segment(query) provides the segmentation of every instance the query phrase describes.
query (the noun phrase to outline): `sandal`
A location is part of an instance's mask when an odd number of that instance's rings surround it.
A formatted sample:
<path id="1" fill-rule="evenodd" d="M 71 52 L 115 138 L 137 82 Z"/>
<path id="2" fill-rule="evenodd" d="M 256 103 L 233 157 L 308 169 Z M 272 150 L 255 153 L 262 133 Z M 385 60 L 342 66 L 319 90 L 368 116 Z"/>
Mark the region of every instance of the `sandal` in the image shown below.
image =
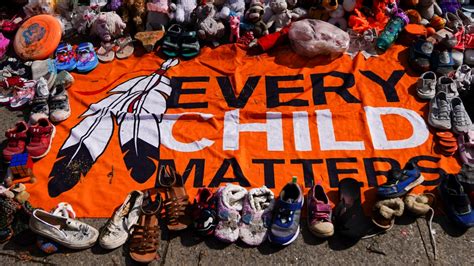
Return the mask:
<path id="1" fill-rule="evenodd" d="M 116 40 L 116 43 L 118 47 L 115 53 L 116 57 L 119 59 L 125 59 L 129 57 L 133 54 L 134 50 L 134 48 L 133 44 L 134 40 L 129 36 L 125 37 L 122 37 Z"/>
<path id="2" fill-rule="evenodd" d="M 184 32 L 182 35 L 181 51 L 181 55 L 186 59 L 190 59 L 196 56 L 200 53 L 200 47 L 198 39 L 195 31 L 192 31 L 188 32 Z"/>
<path id="3" fill-rule="evenodd" d="M 180 51 L 180 42 L 181 36 L 184 32 L 183 27 L 177 24 L 172 24 L 174 25 L 171 25 L 163 38 L 164 40 L 161 49 L 165 55 L 169 56 L 170 57 L 176 57 L 179 55 Z"/>
<path id="4" fill-rule="evenodd" d="M 417 70 L 421 72 L 425 72 L 429 70 L 430 68 L 430 59 L 434 48 L 433 44 L 425 39 L 419 39 L 416 43 L 411 46 L 409 50 L 409 57 L 410 65 Z"/>
<path id="5" fill-rule="evenodd" d="M 160 229 L 157 215 L 161 209 L 162 199 L 156 189 L 152 189 L 144 192 L 144 197 L 143 202 L 140 208 L 141 213 L 137 224 L 133 226 L 133 232 L 131 236 L 129 244 L 130 248 L 130 256 L 134 261 L 142 263 L 149 263 L 155 259 L 159 259 L 159 255 L 157 252 L 159 241 Z M 154 201 L 151 199 L 152 194 L 157 196 Z"/>
<path id="6" fill-rule="evenodd" d="M 177 174 L 173 168 L 169 167 L 161 167 L 160 172 L 159 182 L 163 185 L 162 180 L 168 179 L 169 180 L 175 180 L 170 187 L 165 185 L 166 189 L 164 205 L 166 213 L 167 221 L 167 226 L 169 230 L 173 231 L 177 231 L 185 229 L 191 224 L 188 213 L 189 197 L 184 186 L 181 175 Z"/>
<path id="7" fill-rule="evenodd" d="M 156 43 L 162 39 L 165 33 L 164 26 L 162 30 L 153 31 L 141 32 L 136 33 L 134 37 L 136 40 L 140 41 L 145 49 L 148 53 L 152 51 Z"/>
<path id="8" fill-rule="evenodd" d="M 78 72 L 83 73 L 85 73 L 91 71 L 97 67 L 98 63 L 98 59 L 93 46 L 91 42 L 80 43 L 76 50 L 76 56 L 78 57 L 77 61 L 77 65 L 76 67 Z"/>
<path id="9" fill-rule="evenodd" d="M 97 56 L 100 61 L 105 63 L 108 62 L 112 62 L 115 57 L 115 53 L 114 49 L 115 47 L 113 43 L 103 43 L 102 41 L 101 46 L 97 51 Z"/>

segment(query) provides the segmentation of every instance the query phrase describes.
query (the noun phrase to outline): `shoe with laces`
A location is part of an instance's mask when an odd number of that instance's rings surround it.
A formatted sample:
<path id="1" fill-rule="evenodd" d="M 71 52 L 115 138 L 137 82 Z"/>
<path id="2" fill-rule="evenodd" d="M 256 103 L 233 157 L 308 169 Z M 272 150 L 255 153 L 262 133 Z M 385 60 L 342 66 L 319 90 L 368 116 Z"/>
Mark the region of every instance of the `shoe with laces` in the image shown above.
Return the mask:
<path id="1" fill-rule="evenodd" d="M 143 200 L 143 192 L 135 190 L 128 194 L 124 202 L 121 206 L 114 214 L 109 220 L 106 225 L 101 232 L 99 239 L 99 243 L 102 248 L 107 249 L 114 249 L 124 244 L 127 240 L 130 233 L 131 229 L 137 222 L 140 215 L 140 208 L 142 204 Z"/>
<path id="2" fill-rule="evenodd" d="M 310 232 L 314 235 L 318 237 L 331 237 L 334 233 L 334 226 L 332 222 L 332 209 L 327 196 L 324 189 L 321 185 L 317 184 L 312 187 L 308 193 L 307 198 L 307 203 L 308 225 Z"/>
<path id="3" fill-rule="evenodd" d="M 36 209 L 30 218 L 29 223 L 29 228 L 35 233 L 52 240 L 70 249 L 85 249 L 94 245 L 99 235 L 99 232 L 91 226 L 87 224 L 74 219 L 66 218 L 59 215 L 55 215 L 39 209 Z"/>
<path id="4" fill-rule="evenodd" d="M 30 139 L 30 143 L 25 147 L 32 159 L 38 159 L 46 156 L 50 149 L 51 148 L 52 140 L 55 134 L 55 128 L 53 124 L 49 120 L 45 118 L 38 119 L 38 123 L 33 125 L 29 127 L 28 132 Z"/>
<path id="5" fill-rule="evenodd" d="M 435 73 L 431 71 L 430 71 L 423 73 L 418 80 L 417 83 L 416 91 L 419 98 L 424 99 L 431 99 L 435 97 L 436 90 L 436 86 L 437 78 Z"/>
<path id="6" fill-rule="evenodd" d="M 390 170 L 387 182 L 381 185 L 377 189 L 377 196 L 384 199 L 389 198 L 394 198 L 403 196 L 416 186 L 424 182 L 424 178 L 416 164 L 412 162 L 408 162 L 403 169 L 394 169 Z"/>
<path id="7" fill-rule="evenodd" d="M 440 92 L 436 94 L 435 98 L 431 99 L 430 103 L 428 123 L 432 126 L 439 129 L 451 129 L 451 106 L 448 100 L 447 96 L 445 92 Z"/>
<path id="8" fill-rule="evenodd" d="M 469 130 L 472 124 L 472 122 L 467 112 L 466 111 L 462 101 L 459 97 L 456 97 L 451 100 L 452 118 L 452 127 L 455 133 L 461 134 L 462 133 L 467 133 Z"/>
<path id="9" fill-rule="evenodd" d="M 28 125 L 23 121 L 19 121 L 13 128 L 7 130 L 5 134 L 7 141 L 6 147 L 2 150 L 5 162 L 10 162 L 14 154 L 15 155 L 20 154 L 25 151 L 27 136 L 28 129 Z"/>
<path id="10" fill-rule="evenodd" d="M 50 111 L 49 117 L 52 122 L 57 123 L 66 120 L 71 114 L 68 94 L 64 86 L 58 85 L 60 86 L 56 86 L 51 94 L 49 101 L 49 105 Z"/>
<path id="11" fill-rule="evenodd" d="M 281 245 L 288 245 L 294 241 L 298 236 L 300 229 L 300 224 L 299 226 L 302 206 L 303 208 L 304 198 L 303 193 L 299 185 L 298 185 L 294 179 L 293 182 L 287 183 L 283 188 L 275 205 L 271 226 L 268 233 L 268 238 L 270 242 Z"/>
<path id="12" fill-rule="evenodd" d="M 31 106 L 30 119 L 30 123 L 33 124 L 37 123 L 38 120 L 42 118 L 48 118 L 49 114 L 48 100 L 49 96 L 49 91 L 46 80 L 45 79 L 41 77 L 38 81 L 36 87 L 35 97 L 33 99 Z"/>

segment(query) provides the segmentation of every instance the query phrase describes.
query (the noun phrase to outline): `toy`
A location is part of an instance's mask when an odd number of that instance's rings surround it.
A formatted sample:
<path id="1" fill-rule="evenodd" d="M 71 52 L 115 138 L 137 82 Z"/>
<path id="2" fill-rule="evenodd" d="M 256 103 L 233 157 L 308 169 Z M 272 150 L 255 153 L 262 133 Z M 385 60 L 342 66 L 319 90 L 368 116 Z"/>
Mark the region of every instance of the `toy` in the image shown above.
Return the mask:
<path id="1" fill-rule="evenodd" d="M 114 12 L 101 12 L 97 18 L 96 18 L 92 24 L 90 34 L 100 37 L 102 41 L 106 42 L 110 42 L 114 39 L 122 35 L 123 31 L 126 27 L 126 24 L 122 20 L 119 15 Z"/>
<path id="2" fill-rule="evenodd" d="M 169 0 L 153 0 L 147 3 L 147 15 L 146 30 L 149 31 L 160 29 L 163 27 L 167 28 L 169 21 Z"/>
<path id="3" fill-rule="evenodd" d="M 146 13 L 145 0 L 122 0 L 122 4 L 118 10 L 121 15 L 123 21 L 129 28 L 130 32 L 132 27 L 136 32 L 144 31 L 145 27 Z"/>
<path id="4" fill-rule="evenodd" d="M 229 38 L 229 42 L 236 42 L 240 37 L 240 17 L 238 16 L 230 16 L 229 18 L 230 34 Z"/>
<path id="5" fill-rule="evenodd" d="M 279 31 L 284 27 L 290 24 L 292 20 L 292 19 L 296 19 L 300 17 L 296 14 L 292 13 L 287 7 L 288 6 L 286 0 L 270 0 L 270 7 L 273 13 L 274 13 L 270 18 L 267 24 L 268 29 L 272 28 L 273 26 L 275 32 Z"/>
<path id="6" fill-rule="evenodd" d="M 55 1 L 51 0 L 29 0 L 27 5 L 26 5 L 22 8 L 26 15 L 26 17 L 30 17 L 41 14 L 54 14 L 55 5 Z"/>
<path id="7" fill-rule="evenodd" d="M 184 23 L 188 24 L 192 21 L 191 17 L 192 11 L 196 8 L 197 4 L 196 0 L 177 0 L 177 4 L 171 3 L 170 6 L 171 11 L 175 11 L 171 14 L 171 19 L 175 19 L 178 23 L 182 24 Z"/>
<path id="8" fill-rule="evenodd" d="M 419 0 L 418 9 L 419 12 L 422 18 L 421 24 L 426 25 L 433 19 L 433 17 L 436 15 L 440 16 L 442 13 L 442 11 L 438 4 L 437 4 L 435 0 Z"/>
<path id="9" fill-rule="evenodd" d="M 222 8 L 219 14 L 219 17 L 223 19 L 227 19 L 231 15 L 240 17 L 244 14 L 245 10 L 245 1 L 243 0 L 227 0 L 223 7 Z"/>
<path id="10" fill-rule="evenodd" d="M 344 17 L 345 12 L 341 4 L 334 11 L 330 12 L 330 20 L 329 18 L 328 22 L 338 27 L 343 30 L 346 30 L 347 28 L 347 22 L 345 18 Z"/>
<path id="11" fill-rule="evenodd" d="M 196 8 L 193 12 L 192 16 L 197 25 L 197 31 L 198 37 L 202 40 L 212 43 L 213 46 L 218 46 L 219 44 L 218 40 L 224 36 L 225 32 L 225 28 L 224 24 L 220 21 L 215 19 L 217 12 L 215 6 L 211 3 L 206 3 L 205 5 L 201 5 Z"/>
<path id="12" fill-rule="evenodd" d="M 252 3 L 248 9 L 245 14 L 245 21 L 251 23 L 253 26 L 252 32 L 256 38 L 269 34 L 267 25 L 263 21 L 264 9 L 263 4 L 258 1 L 256 1 Z"/>
<path id="13" fill-rule="evenodd" d="M 34 165 L 31 157 L 26 152 L 21 154 L 13 155 L 12 159 L 9 166 L 5 180 L 6 186 L 11 186 L 13 183 L 13 179 L 18 178 L 30 177 L 30 183 L 36 183 L 36 178 L 33 172 L 33 167 Z"/>

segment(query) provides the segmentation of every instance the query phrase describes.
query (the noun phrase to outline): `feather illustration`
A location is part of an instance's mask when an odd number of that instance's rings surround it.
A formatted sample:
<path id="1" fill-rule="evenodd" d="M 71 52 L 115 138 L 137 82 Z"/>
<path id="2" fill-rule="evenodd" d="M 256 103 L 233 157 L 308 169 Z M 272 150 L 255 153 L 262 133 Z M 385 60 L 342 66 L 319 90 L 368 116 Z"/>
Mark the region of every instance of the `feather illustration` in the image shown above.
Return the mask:
<path id="1" fill-rule="evenodd" d="M 132 178 L 139 183 L 146 182 L 156 170 L 156 166 L 159 159 L 160 136 L 159 125 L 161 118 L 166 111 L 166 99 L 171 93 L 170 79 L 164 75 L 169 68 L 175 66 L 180 62 L 176 59 L 169 59 L 162 64 L 160 69 L 150 75 L 136 77 L 122 83 L 109 91 L 107 97 L 89 106 L 88 110 L 81 115 L 82 119 L 72 130 L 57 155 L 57 159 L 49 176 L 48 189 L 50 197 L 55 197 L 71 189 L 80 181 L 81 177 L 87 175 L 93 165 L 105 151 L 111 140 L 114 130 L 114 118 L 117 123 L 119 131 L 119 143 L 122 151 L 125 164 Z"/>

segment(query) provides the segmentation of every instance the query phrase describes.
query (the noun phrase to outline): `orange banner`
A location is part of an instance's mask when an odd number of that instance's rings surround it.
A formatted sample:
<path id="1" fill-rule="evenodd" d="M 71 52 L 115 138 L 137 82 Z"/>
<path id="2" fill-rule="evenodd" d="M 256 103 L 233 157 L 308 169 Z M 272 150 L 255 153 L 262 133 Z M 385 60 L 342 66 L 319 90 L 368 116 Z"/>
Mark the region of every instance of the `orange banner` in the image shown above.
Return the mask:
<path id="1" fill-rule="evenodd" d="M 411 160 L 417 163 L 425 177 L 424 187 L 418 187 L 417 191 L 430 190 L 438 183 L 440 168 L 448 172 L 457 172 L 460 167 L 454 158 L 447 158 L 433 152 L 433 137 L 425 121 L 428 111 L 428 103 L 415 97 L 416 75 L 407 70 L 405 47 L 395 46 L 383 55 L 366 60 L 360 55 L 351 60 L 349 56 L 345 55 L 331 62 L 324 57 L 309 59 L 294 54 L 289 47 L 282 47 L 269 54 L 250 56 L 236 45 L 225 45 L 215 49 L 204 48 L 198 57 L 190 61 L 164 60 L 152 54 L 101 64 L 88 75 L 75 74 L 76 81 L 69 91 L 72 113 L 70 118 L 57 126 L 57 131 L 50 154 L 35 164 L 34 170 L 38 181 L 28 187 L 33 205 L 49 209 L 62 201 L 71 202 L 79 217 L 108 217 L 131 190 L 148 188 L 156 185 L 159 165 L 173 165 L 183 176 L 190 198 L 194 197 L 197 187 L 218 187 L 228 182 L 234 182 L 248 188 L 266 185 L 278 195 L 280 189 L 295 175 L 306 190 L 314 183 L 319 182 L 329 191 L 337 190 L 338 181 L 346 177 L 352 177 L 362 182 L 363 197 L 369 202 L 375 199 L 375 187 L 386 180 L 387 171 L 393 167 L 402 167 Z M 329 193 L 330 198 L 335 204 L 337 193 Z"/>

